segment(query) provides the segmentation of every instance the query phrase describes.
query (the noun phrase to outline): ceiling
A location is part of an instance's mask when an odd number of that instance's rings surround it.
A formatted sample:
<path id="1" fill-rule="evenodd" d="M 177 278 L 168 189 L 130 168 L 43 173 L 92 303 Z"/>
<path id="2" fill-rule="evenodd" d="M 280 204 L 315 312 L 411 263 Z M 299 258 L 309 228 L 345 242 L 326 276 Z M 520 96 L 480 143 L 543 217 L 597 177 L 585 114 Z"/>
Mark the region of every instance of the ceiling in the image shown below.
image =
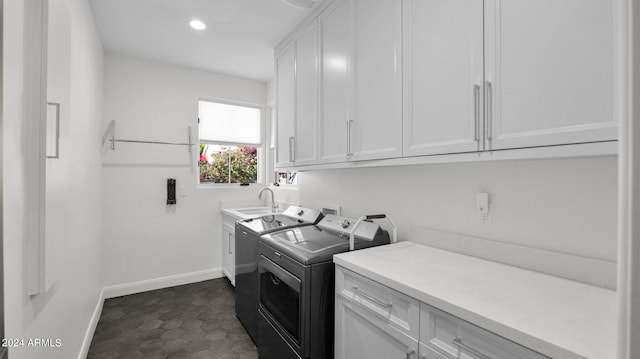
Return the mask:
<path id="1" fill-rule="evenodd" d="M 269 81 L 273 76 L 274 64 L 273 49 L 311 10 L 293 6 L 281 0 L 89 0 L 105 50 L 118 53 L 262 81 Z M 189 21 L 199 19 L 208 26 L 205 30 L 200 31 L 190 28 Z"/>

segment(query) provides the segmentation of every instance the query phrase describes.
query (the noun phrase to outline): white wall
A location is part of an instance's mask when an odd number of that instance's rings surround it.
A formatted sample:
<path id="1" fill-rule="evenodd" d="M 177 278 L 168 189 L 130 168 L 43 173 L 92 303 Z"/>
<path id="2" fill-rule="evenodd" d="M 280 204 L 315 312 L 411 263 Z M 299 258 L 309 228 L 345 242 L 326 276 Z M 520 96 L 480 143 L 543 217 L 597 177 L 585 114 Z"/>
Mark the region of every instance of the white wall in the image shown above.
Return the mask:
<path id="1" fill-rule="evenodd" d="M 70 116 L 64 126 L 71 127 L 70 136 L 64 139 L 71 148 L 72 165 L 68 176 L 71 232 L 66 240 L 60 278 L 51 290 L 42 295 L 28 296 L 26 279 L 27 255 L 25 246 L 27 229 L 25 200 L 27 196 L 24 177 L 26 162 L 25 114 L 23 109 L 24 49 L 28 44 L 24 42 L 25 1 L 4 1 L 4 67 L 3 150 L 3 185 L 5 292 L 5 322 L 7 338 L 25 338 L 25 348 L 10 348 L 9 356 L 13 359 L 28 358 L 75 358 L 81 354 L 84 337 L 88 329 L 101 292 L 101 220 L 102 200 L 100 189 L 102 181 L 99 148 L 99 137 L 101 119 L 103 50 L 87 2 L 83 0 L 64 0 L 71 15 L 71 95 Z M 44 338 L 61 339 L 61 347 L 54 348 L 27 347 L 26 342 L 31 338 Z"/>
<path id="2" fill-rule="evenodd" d="M 104 263 L 105 285 L 112 289 L 130 287 L 130 292 L 140 289 L 154 287 L 153 283 L 171 283 L 171 278 L 183 276 L 179 281 L 221 276 L 221 244 L 220 201 L 237 200 L 257 200 L 259 186 L 198 189 L 195 157 L 190 158 L 186 148 L 158 145 L 131 145 L 116 143 L 116 150 L 105 153 L 103 197 L 104 201 Z M 187 127 L 191 125 L 197 138 L 198 100 L 202 98 L 223 99 L 265 106 L 266 87 L 265 83 L 108 53 L 105 59 L 105 121 L 116 120 L 116 137 L 145 140 L 186 142 L 187 138 Z M 176 206 L 166 206 L 166 178 L 177 178 L 178 188 L 186 186 L 187 197 L 178 197 Z"/>
<path id="3" fill-rule="evenodd" d="M 548 160 L 532 160 L 431 165 L 304 172 L 299 174 L 300 201 L 304 206 L 319 207 L 323 204 L 336 204 L 341 206 L 343 215 L 357 218 L 364 214 L 387 213 L 398 223 L 400 239 L 406 239 L 410 225 L 414 225 L 527 246 L 610 261 L 616 261 L 617 166 L 616 157 L 603 158 Z M 484 225 L 478 224 L 476 214 L 476 192 L 489 192 L 491 205 L 491 223 Z"/>

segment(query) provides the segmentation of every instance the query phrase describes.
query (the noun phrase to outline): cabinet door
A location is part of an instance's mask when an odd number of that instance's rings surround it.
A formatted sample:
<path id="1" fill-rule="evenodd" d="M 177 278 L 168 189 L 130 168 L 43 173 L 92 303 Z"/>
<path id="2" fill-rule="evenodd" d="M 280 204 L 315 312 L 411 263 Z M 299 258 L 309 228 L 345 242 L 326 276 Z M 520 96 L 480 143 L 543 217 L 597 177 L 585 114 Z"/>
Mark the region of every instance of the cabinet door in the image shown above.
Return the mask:
<path id="1" fill-rule="evenodd" d="M 276 140 L 275 163 L 275 167 L 284 167 L 293 165 L 293 144 L 295 132 L 294 122 L 295 114 L 295 61 L 293 44 L 288 44 L 280 53 L 276 54 L 275 63 L 276 61 Z"/>
<path id="2" fill-rule="evenodd" d="M 347 158 L 347 127 L 352 119 L 353 95 L 352 66 L 353 38 L 353 0 L 338 0 L 322 13 L 318 19 L 321 36 L 321 107 L 319 126 L 319 163 L 326 163 L 345 162 Z"/>
<path id="3" fill-rule="evenodd" d="M 350 150 L 353 160 L 367 160 L 398 157 L 402 155 L 402 113 L 401 44 L 402 40 L 401 9 L 401 0 L 355 0 L 355 36 L 356 42 L 355 60 L 356 104 L 355 119 L 350 132 Z"/>
<path id="4" fill-rule="evenodd" d="M 480 137 L 481 132 L 483 69 L 483 0 L 407 0 L 403 2 L 404 50 L 404 127 L 403 156 L 409 156 L 482 151 Z"/>
<path id="5" fill-rule="evenodd" d="M 223 273 L 231 282 L 235 287 L 235 237 L 234 232 L 227 229 L 228 228 L 223 227 L 222 234 L 222 265 Z"/>
<path id="6" fill-rule="evenodd" d="M 344 299 L 337 295 L 336 306 L 335 359 L 365 358 L 372 359 L 416 359 L 418 352 L 418 341 L 392 327 L 364 309 Z"/>
<path id="7" fill-rule="evenodd" d="M 618 137 L 616 128 L 614 71 L 616 66 L 614 38 L 615 2 L 606 0 L 528 0 L 512 1 L 490 0 L 485 2 L 486 9 L 485 34 L 487 63 L 486 72 L 488 131 L 488 149 L 500 149 L 614 140 Z"/>
<path id="8" fill-rule="evenodd" d="M 314 20 L 295 42 L 295 126 L 294 153 L 293 158 L 296 165 L 315 164 L 317 159 L 316 147 L 316 135 L 318 99 L 318 35 L 317 22 Z"/>

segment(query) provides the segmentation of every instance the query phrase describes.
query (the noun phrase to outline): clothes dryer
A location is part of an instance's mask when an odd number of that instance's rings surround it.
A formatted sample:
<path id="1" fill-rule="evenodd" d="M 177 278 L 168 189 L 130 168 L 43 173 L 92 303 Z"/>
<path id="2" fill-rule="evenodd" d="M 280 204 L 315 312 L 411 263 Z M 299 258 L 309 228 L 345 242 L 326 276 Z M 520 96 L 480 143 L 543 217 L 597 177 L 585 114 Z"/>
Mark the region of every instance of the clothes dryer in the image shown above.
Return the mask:
<path id="1" fill-rule="evenodd" d="M 335 271 L 332 255 L 348 251 L 350 246 L 349 238 L 356 221 L 345 217 L 327 215 L 317 225 L 293 228 L 264 235 L 260 238 L 258 271 L 260 276 L 258 338 L 257 344 L 260 359 L 328 359 L 333 358 Z M 360 223 L 355 230 L 355 250 L 390 243 L 389 234 L 373 222 L 365 221 Z M 384 216 L 371 216 L 376 219 Z"/>
<path id="2" fill-rule="evenodd" d="M 260 236 L 265 234 L 296 227 L 308 226 L 317 223 L 323 216 L 321 212 L 317 210 L 296 206 L 290 206 L 282 213 L 237 221 L 235 225 L 235 243 L 236 247 L 235 262 L 235 308 L 237 316 L 253 340 L 257 343 L 257 327 L 259 295 L 258 252 L 258 244 Z"/>

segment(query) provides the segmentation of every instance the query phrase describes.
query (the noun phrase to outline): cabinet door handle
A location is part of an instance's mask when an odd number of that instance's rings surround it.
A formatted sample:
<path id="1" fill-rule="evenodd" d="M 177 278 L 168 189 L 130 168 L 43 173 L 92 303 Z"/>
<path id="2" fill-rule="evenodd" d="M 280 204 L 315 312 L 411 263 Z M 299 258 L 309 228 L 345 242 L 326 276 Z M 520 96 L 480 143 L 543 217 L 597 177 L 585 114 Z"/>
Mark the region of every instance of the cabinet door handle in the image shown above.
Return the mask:
<path id="1" fill-rule="evenodd" d="M 294 162 L 295 160 L 295 138 L 296 137 L 293 136 L 289 137 L 289 160 L 290 162 Z"/>
<path id="2" fill-rule="evenodd" d="M 346 124 L 347 128 L 347 144 L 346 155 L 348 156 L 352 156 L 353 154 L 351 151 L 351 127 L 353 120 L 349 119 L 348 119 Z"/>
<path id="3" fill-rule="evenodd" d="M 60 135 L 60 103 L 47 102 L 48 109 L 47 114 L 49 116 L 49 108 L 52 108 L 55 114 L 55 128 L 51 129 L 47 128 L 47 139 L 49 139 L 49 135 L 50 131 L 54 131 L 54 135 L 53 139 L 55 140 L 55 153 L 53 154 L 49 153 L 48 148 L 49 150 L 49 145 L 45 146 L 47 150 L 46 158 L 53 159 L 59 159 Z M 49 122 L 49 118 L 47 116 L 47 122 Z M 47 123 L 47 127 L 48 125 L 51 123 Z"/>
<path id="4" fill-rule="evenodd" d="M 477 150 L 480 151 L 480 114 L 479 110 L 480 104 L 480 85 L 477 84 L 473 86 L 474 90 L 474 127 L 475 125 L 474 132 L 474 139 L 477 144 Z"/>
<path id="5" fill-rule="evenodd" d="M 486 81 L 485 86 L 486 96 L 485 94 L 486 101 L 485 105 L 486 109 L 486 119 L 485 117 L 486 124 L 485 129 L 486 137 L 488 141 L 489 149 L 490 150 L 492 149 L 493 115 L 493 93 L 492 84 L 490 81 Z"/>
<path id="6" fill-rule="evenodd" d="M 411 357 L 415 354 L 415 350 L 411 349 L 408 351 L 407 351 L 406 355 L 406 359 L 411 359 Z"/>
<path id="7" fill-rule="evenodd" d="M 355 286 L 353 288 L 352 286 L 352 291 L 356 294 L 361 296 L 383 308 L 388 309 L 392 307 L 392 303 L 385 303 L 361 291 Z"/>
<path id="8" fill-rule="evenodd" d="M 228 254 L 232 254 L 231 246 L 232 242 L 232 237 L 233 236 L 229 235 L 228 240 Z"/>
<path id="9" fill-rule="evenodd" d="M 468 352 L 473 354 L 481 359 L 491 359 L 491 357 L 485 354 L 478 351 L 478 350 L 471 347 L 464 343 L 463 342 L 461 338 L 455 338 L 452 343 L 455 346 L 461 351 L 464 350 Z"/>

